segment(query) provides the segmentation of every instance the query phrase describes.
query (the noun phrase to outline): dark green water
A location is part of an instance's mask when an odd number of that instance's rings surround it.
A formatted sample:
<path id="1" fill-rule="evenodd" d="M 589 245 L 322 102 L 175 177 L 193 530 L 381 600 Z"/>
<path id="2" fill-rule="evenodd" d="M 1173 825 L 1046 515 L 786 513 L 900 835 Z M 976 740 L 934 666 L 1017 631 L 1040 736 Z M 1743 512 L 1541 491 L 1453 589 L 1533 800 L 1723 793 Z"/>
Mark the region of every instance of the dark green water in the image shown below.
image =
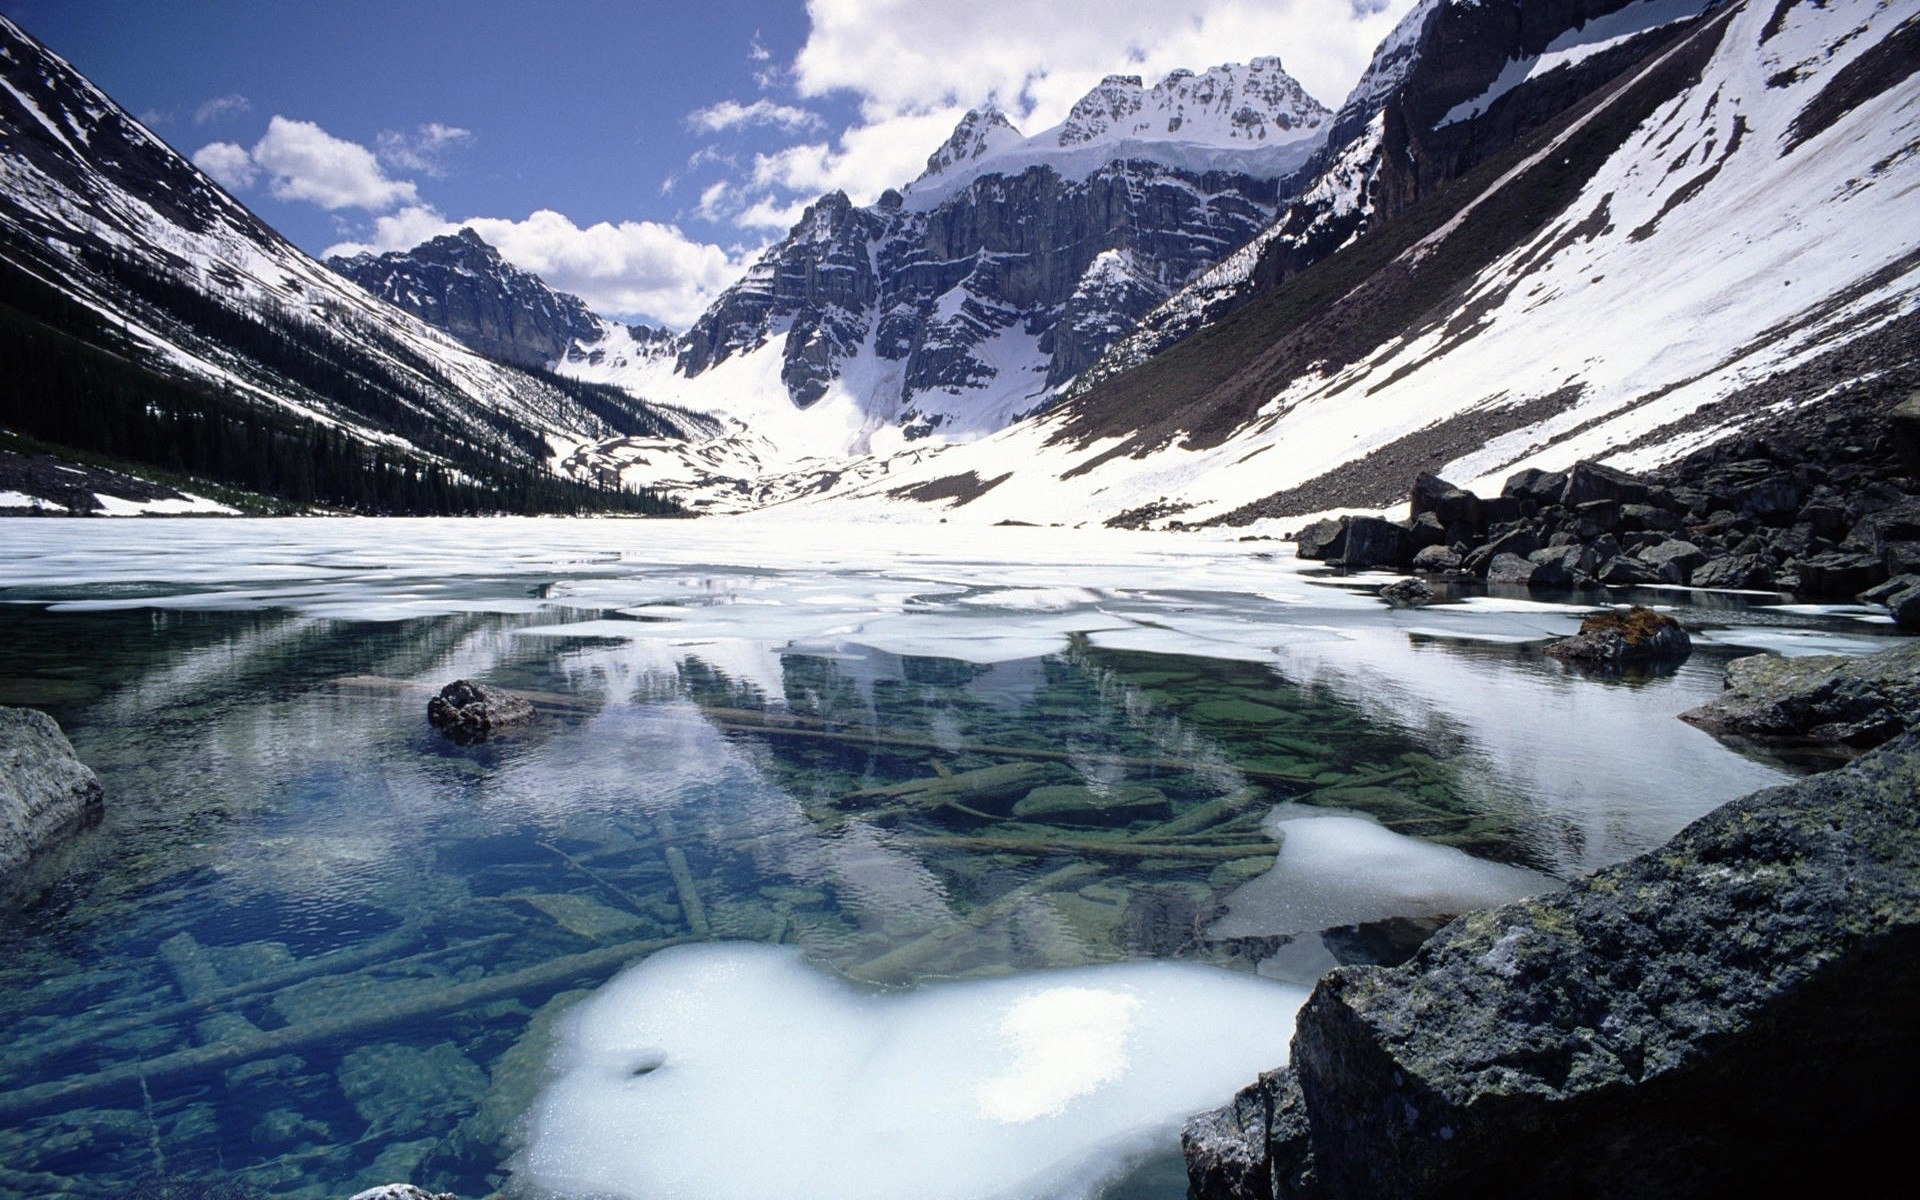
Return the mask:
<path id="1" fill-rule="evenodd" d="M 619 645 L 513 636 L 519 618 L 480 615 L 370 624 L 269 613 L 57 612 L 0 608 L 0 700 L 43 707 L 60 719 L 113 798 L 108 820 L 40 875 L 45 890 L 0 931 L 0 1017 L 9 1033 L 0 1065 L 0 1187 L 15 1195 L 123 1196 L 137 1180 L 222 1181 L 271 1195 L 337 1196 L 392 1178 L 483 1197 L 505 1183 L 513 1129 L 541 1078 L 538 1032 L 570 994 L 613 973 L 605 949 L 704 936 L 787 942 L 850 978 L 886 984 L 1153 956 L 1254 965 L 1272 941 L 1210 941 L 1204 932 L 1224 893 L 1272 865 L 1259 820 L 1282 799 L 1360 808 L 1410 832 L 1524 863 L 1524 839 L 1467 796 L 1456 767 L 1328 694 L 1294 687 L 1263 666 L 1091 648 L 992 666 L 881 654 L 780 657 L 784 695 L 770 696 L 687 653 L 674 674 L 619 672 Z M 514 734 L 462 748 L 426 725 L 424 677 L 463 657 L 488 660 L 490 680 L 537 695 L 539 720 Z M 1401 954 L 1426 928 L 1407 921 L 1346 931 L 1339 952 L 1357 960 Z M 235 1061 L 198 1062 L 196 1048 L 238 1044 Z M 461 1003 L 458 988 L 505 979 L 510 983 Z M 36 1093 L 52 1080 L 76 1083 L 78 1095 Z"/>
<path id="2" fill-rule="evenodd" d="M 1437 925 L 1431 914 L 1324 930 L 1307 940 L 1209 933 L 1236 889 L 1274 868 L 1276 844 L 1261 824 L 1278 803 L 1367 816 L 1396 833 L 1559 877 L 1649 846 L 1716 802 L 1778 777 L 1671 719 L 1714 691 L 1729 648 L 1706 643 L 1681 673 L 1640 681 L 1585 680 L 1526 653 L 1518 641 L 1571 627 L 1577 609 L 1407 614 L 1284 575 L 1233 547 L 1137 541 L 1087 567 L 1026 546 L 1013 568 L 895 548 L 847 549 L 835 565 L 704 566 L 715 526 L 662 532 L 660 550 L 633 551 L 629 527 L 522 522 L 476 559 L 475 525 L 212 523 L 14 523 L 0 572 L 0 702 L 50 711 L 106 786 L 106 819 L 38 869 L 0 914 L 0 1197 L 339 1197 L 401 1179 L 472 1200 L 523 1193 L 512 1168 L 562 1012 L 626 965 L 689 939 L 785 943 L 828 972 L 877 989 L 1142 958 L 1207 963 L 1299 981 L 1300 963 L 1396 961 Z M 533 696 L 537 720 L 478 746 L 447 741 L 423 717 L 433 690 L 466 675 Z M 1172 1200 L 1185 1186 L 1172 1138 L 1106 1188 L 1112 1198 Z M 787 552 L 756 533 L 728 552 L 747 562 Z M 900 651 L 918 644 L 995 647 L 963 659 Z M 1765 636 L 1833 636 L 1792 615 Z M 969 581 L 1016 572 L 1032 593 Z M 379 541 L 418 538 L 413 558 Z"/>

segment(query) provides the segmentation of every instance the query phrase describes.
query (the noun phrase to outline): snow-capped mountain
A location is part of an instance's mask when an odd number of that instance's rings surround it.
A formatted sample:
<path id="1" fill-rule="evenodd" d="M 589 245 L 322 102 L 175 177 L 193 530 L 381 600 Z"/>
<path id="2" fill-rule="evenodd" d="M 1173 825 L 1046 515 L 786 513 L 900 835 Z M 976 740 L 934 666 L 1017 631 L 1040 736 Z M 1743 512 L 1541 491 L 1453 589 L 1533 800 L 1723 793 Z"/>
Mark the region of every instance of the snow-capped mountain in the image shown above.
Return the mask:
<path id="1" fill-rule="evenodd" d="M 1391 219 L 1529 133 L 1554 120 L 1708 7 L 1708 0 L 1528 0 L 1527 4 L 1476 0 L 1422 0 L 1379 45 L 1365 73 L 1327 126 L 1327 139 L 1303 170 L 1293 199 L 1261 234 L 1152 311 L 1103 361 L 1076 380 L 1075 390 L 1083 390 L 1142 362 L 1364 235 L 1376 223 Z"/>
<path id="2" fill-rule="evenodd" d="M 1262 229 L 1278 210 L 1279 186 L 1313 151 L 1329 113 L 1284 72 L 1277 58 L 1181 73 L 1148 89 L 1135 77 L 1110 77 L 1080 102 L 1063 124 L 1026 138 L 995 108 L 970 112 L 913 183 L 862 208 L 839 192 L 825 196 L 686 332 L 673 359 L 632 351 L 614 330 L 608 346 L 581 345 L 558 369 L 692 409 L 725 413 L 764 433 L 788 458 L 885 450 L 934 434 L 943 441 L 976 439 L 1042 407 L 1151 309 Z"/>
<path id="3" fill-rule="evenodd" d="M 10 22 L 0 18 L 0 280 L 9 378 L 0 425 L 47 442 L 268 491 L 296 501 L 440 511 L 472 506 L 553 507 L 590 497 L 544 477 L 558 449 L 618 435 L 704 436 L 714 423 L 646 405 L 616 391 L 534 376 L 482 358 L 442 333 L 359 290 L 289 244 L 60 59 Z"/>
<path id="4" fill-rule="evenodd" d="M 1682 7 L 1644 0 L 1535 37 L 1497 72 L 1454 73 L 1445 61 L 1459 43 L 1433 37 L 1424 21 L 1502 7 L 1534 15 L 1547 5 L 1433 4 L 1413 14 L 1392 60 L 1347 106 L 1388 145 L 1437 146 L 1452 131 L 1528 103 L 1530 80 L 1555 81 L 1574 59 L 1627 56 L 1558 115 L 1424 195 L 1402 196 L 1355 149 L 1368 135 L 1326 151 L 1320 182 L 1344 167 L 1366 175 L 1373 208 L 1362 233 L 1199 333 L 1039 416 L 981 442 L 851 465 L 828 500 L 846 512 L 894 513 L 915 501 L 958 520 L 1101 521 L 1155 524 L 1278 520 L 1282 529 L 1329 508 L 1392 508 L 1423 469 L 1487 494 L 1517 468 L 1562 469 L 1583 457 L 1643 470 L 1838 397 L 1868 394 L 1920 367 L 1920 225 L 1912 218 L 1920 177 L 1920 14 L 1876 0 L 1739 2 L 1671 23 Z"/>

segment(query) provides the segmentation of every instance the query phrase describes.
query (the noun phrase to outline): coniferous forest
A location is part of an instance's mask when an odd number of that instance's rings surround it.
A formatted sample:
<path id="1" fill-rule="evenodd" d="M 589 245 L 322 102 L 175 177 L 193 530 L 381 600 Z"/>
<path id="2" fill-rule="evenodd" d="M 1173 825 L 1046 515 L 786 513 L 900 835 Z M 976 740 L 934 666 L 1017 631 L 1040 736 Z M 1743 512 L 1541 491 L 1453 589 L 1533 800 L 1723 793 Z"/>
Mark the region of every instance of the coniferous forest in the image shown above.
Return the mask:
<path id="1" fill-rule="evenodd" d="M 572 513 L 679 514 L 678 506 L 651 490 L 619 490 L 559 477 L 544 467 L 545 445 L 539 433 L 507 414 L 478 408 L 484 427 L 463 427 L 435 401 L 454 386 L 428 361 L 393 344 L 399 367 L 300 322 L 260 320 L 124 256 L 98 249 L 83 254 L 88 273 L 170 326 L 185 327 L 314 399 L 316 407 L 397 435 L 409 445 L 380 445 L 255 395 L 243 386 L 168 371 L 117 324 L 0 253 L 0 428 L 14 435 L 16 449 L 61 451 L 128 471 L 158 473 L 256 493 L 295 508 L 319 508 L 377 515 L 439 515 Z M 542 376 L 619 433 L 659 434 L 659 420 L 615 390 Z"/>

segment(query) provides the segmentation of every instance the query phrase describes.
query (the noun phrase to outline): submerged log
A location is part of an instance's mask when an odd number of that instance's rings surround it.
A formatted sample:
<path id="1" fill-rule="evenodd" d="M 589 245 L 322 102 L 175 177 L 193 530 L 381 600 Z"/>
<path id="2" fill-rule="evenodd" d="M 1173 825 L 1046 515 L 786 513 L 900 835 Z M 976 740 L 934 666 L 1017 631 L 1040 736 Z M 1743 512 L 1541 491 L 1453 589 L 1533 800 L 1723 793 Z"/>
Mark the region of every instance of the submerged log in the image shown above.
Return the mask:
<path id="1" fill-rule="evenodd" d="M 236 1037 L 217 1044 L 185 1049 L 150 1060 L 128 1062 L 92 1074 L 30 1086 L 0 1095 L 0 1122 L 16 1122 L 35 1115 L 73 1108 L 108 1094 L 149 1088 L 177 1079 L 202 1075 L 329 1042 L 362 1039 L 374 1032 L 396 1026 L 414 1026 L 496 1000 L 519 997 L 550 990 L 579 979 L 603 977 L 631 961 L 692 939 L 673 938 L 629 942 L 571 955 L 517 971 L 453 985 L 431 993 L 408 996 L 383 1007 L 340 1014 L 292 1026 Z"/>
<path id="2" fill-rule="evenodd" d="M 1089 864 L 1077 863 L 1056 870 L 1020 886 L 976 909 L 956 924 L 933 931 L 858 965 L 848 973 L 856 977 L 882 982 L 897 981 L 950 949 L 954 938 L 985 927 L 1011 914 L 1032 898 L 1057 889 L 1086 875 L 1097 874 L 1099 869 Z"/>

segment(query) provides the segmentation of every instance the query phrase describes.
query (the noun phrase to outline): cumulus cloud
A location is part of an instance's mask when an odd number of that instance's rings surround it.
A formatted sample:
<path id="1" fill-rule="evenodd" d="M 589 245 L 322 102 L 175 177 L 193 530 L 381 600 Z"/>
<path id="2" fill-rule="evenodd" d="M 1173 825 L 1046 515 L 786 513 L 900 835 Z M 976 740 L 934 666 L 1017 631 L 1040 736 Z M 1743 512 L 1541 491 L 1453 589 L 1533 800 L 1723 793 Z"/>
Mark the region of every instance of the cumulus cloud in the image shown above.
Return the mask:
<path id="1" fill-rule="evenodd" d="M 747 105 L 728 99 L 694 111 L 687 118 L 689 127 L 698 132 L 715 133 L 743 126 L 754 125 L 777 126 L 791 131 L 821 126 L 822 122 L 817 115 L 803 108 L 775 103 L 763 98 Z"/>
<path id="2" fill-rule="evenodd" d="M 645 318 L 679 328 L 692 323 L 719 292 L 736 279 L 753 251 L 732 251 L 690 239 L 676 226 L 647 221 L 601 222 L 582 228 L 561 213 L 542 209 L 521 220 L 481 217 L 457 222 L 448 220 L 429 207 L 414 205 L 377 218 L 370 241 L 344 243 L 327 249 L 328 256 L 408 249 L 432 237 L 468 226 L 496 248 L 507 261 L 536 274 L 555 289 L 579 295 L 595 311 L 618 317 Z"/>
<path id="3" fill-rule="evenodd" d="M 229 117 L 245 114 L 251 110 L 251 104 L 246 96 L 237 93 L 233 93 L 207 100 L 199 105 L 194 114 L 193 120 L 196 125 L 204 125 Z"/>
<path id="4" fill-rule="evenodd" d="M 234 143 L 216 142 L 205 146 L 193 154 L 191 160 L 195 166 L 230 191 L 240 191 L 252 186 L 259 173 L 247 149 Z"/>
<path id="5" fill-rule="evenodd" d="M 412 133 L 390 130 L 381 132 L 376 139 L 376 154 L 381 163 L 397 169 L 419 172 L 436 178 L 444 175 L 443 155 L 450 150 L 471 142 L 473 136 L 470 130 L 437 122 L 420 124 Z"/>
<path id="6" fill-rule="evenodd" d="M 1029 135 L 1063 121 L 1072 105 L 1108 73 L 1138 74 L 1150 85 L 1175 68 L 1195 69 L 1277 53 L 1310 93 L 1337 107 L 1364 68 L 1374 48 L 1416 0 L 1277 0 L 1253 6 L 1241 0 L 1057 0 L 1036 8 L 1027 0 L 972 0 L 966 5 L 930 5 L 918 0 L 809 0 L 810 32 L 787 77 L 801 99 L 848 95 L 855 101 L 860 119 L 833 137 L 815 137 L 755 156 L 749 176 L 725 192 L 703 192 L 700 217 L 731 220 L 742 228 L 778 228 L 818 193 L 841 189 L 858 203 L 869 203 L 885 189 L 912 181 L 968 108 L 993 100 Z M 693 115 L 693 127 L 716 130 L 808 111 L 763 100 L 750 106 L 727 100 Z M 791 134 L 819 128 L 795 123 L 780 125 Z"/>
<path id="7" fill-rule="evenodd" d="M 360 208 L 376 213 L 419 201 L 413 182 L 388 178 L 373 153 L 357 143 L 334 137 L 314 123 L 274 115 L 265 134 L 249 152 L 252 167 L 265 177 L 271 194 L 277 199 L 309 201 L 329 210 Z M 216 161 L 231 160 L 231 145 L 217 154 Z"/>
<path id="8" fill-rule="evenodd" d="M 1276 53 L 1308 90 L 1329 105 L 1337 105 L 1361 73 L 1373 49 L 1414 0 L 1280 0 L 1251 6 L 1242 0 L 1057 0 L 1038 8 L 1022 0 L 974 0 L 966 5 L 929 5 L 913 0 L 810 0 L 810 36 L 795 60 L 795 82 L 802 97 L 845 89 L 858 94 L 870 118 L 954 104 L 968 106 L 990 97 L 1038 130 L 1062 120 L 1073 102 L 1107 73 L 1135 73 L 1153 82 L 1175 67 L 1201 68 Z"/>

